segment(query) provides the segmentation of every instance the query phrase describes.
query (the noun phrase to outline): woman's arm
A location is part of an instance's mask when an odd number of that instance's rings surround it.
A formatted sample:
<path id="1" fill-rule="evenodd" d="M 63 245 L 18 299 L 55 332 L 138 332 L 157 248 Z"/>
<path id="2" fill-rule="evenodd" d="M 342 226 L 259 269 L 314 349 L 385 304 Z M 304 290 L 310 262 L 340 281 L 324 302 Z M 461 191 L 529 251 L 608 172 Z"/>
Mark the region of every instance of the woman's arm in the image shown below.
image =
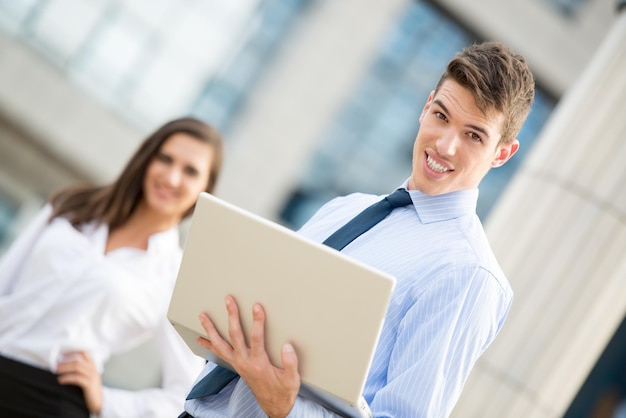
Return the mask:
<path id="1" fill-rule="evenodd" d="M 204 359 L 193 354 L 168 321 L 164 320 L 157 332 L 156 338 L 160 352 L 162 371 L 161 387 L 136 390 L 129 390 L 107 387 L 103 387 L 103 405 L 99 418 L 126 418 L 131 416 L 137 418 L 154 418 L 165 417 L 169 418 L 178 416 L 183 410 L 183 406 L 186 395 L 205 363 Z"/>

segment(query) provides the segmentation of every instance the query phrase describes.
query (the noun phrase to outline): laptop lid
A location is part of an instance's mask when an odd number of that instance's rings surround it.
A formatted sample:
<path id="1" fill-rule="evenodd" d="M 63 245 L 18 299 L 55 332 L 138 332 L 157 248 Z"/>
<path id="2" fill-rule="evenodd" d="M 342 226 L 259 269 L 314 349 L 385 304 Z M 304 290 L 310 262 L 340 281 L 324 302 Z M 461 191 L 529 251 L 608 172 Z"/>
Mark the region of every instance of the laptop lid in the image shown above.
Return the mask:
<path id="1" fill-rule="evenodd" d="M 273 364 L 281 366 L 280 350 L 284 343 L 291 342 L 298 356 L 302 383 L 316 393 L 327 394 L 351 405 L 358 405 L 395 283 L 393 277 L 358 262 L 333 249 L 300 236 L 296 232 L 237 207 L 207 193 L 202 193 L 199 197 L 192 219 L 177 280 L 168 311 L 169 320 L 195 354 L 229 367 L 196 342 L 197 336 L 207 336 L 198 319 L 200 312 L 207 313 L 222 336 L 228 340 L 228 323 L 224 300 L 226 295 L 233 295 L 239 306 L 243 332 L 249 337 L 252 324 L 252 305 L 257 302 L 262 304 L 266 312 L 266 349 Z"/>

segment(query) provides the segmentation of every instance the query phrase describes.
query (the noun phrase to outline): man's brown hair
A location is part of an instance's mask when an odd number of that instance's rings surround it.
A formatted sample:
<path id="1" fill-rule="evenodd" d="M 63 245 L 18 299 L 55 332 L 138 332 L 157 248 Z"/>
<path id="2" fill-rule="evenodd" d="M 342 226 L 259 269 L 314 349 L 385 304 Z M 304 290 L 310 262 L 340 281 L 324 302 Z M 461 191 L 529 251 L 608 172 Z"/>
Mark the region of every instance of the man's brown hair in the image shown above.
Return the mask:
<path id="1" fill-rule="evenodd" d="M 528 66 L 524 57 L 514 52 L 505 44 L 498 42 L 484 42 L 466 48 L 452 59 L 437 84 L 436 91 L 440 88 L 444 81 L 451 79 L 470 90 L 479 109 L 486 115 L 495 110 L 503 113 L 504 119 L 501 135 L 500 144 L 515 139 L 530 111 L 530 107 L 534 98 L 535 85 L 533 75 Z"/>

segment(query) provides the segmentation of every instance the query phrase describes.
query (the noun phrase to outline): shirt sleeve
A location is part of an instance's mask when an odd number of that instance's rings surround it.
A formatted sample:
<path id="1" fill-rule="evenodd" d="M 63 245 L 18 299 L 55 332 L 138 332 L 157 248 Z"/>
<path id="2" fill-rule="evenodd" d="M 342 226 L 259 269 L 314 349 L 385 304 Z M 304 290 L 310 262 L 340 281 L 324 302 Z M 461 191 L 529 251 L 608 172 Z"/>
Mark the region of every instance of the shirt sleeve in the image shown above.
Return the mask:
<path id="1" fill-rule="evenodd" d="M 334 417 L 341 418 L 341 415 L 338 415 L 328 410 L 311 400 L 298 396 L 294 405 L 292 409 L 286 418 L 336 418 Z"/>
<path id="2" fill-rule="evenodd" d="M 479 268 L 467 268 L 447 273 L 433 282 L 408 308 L 400 323 L 387 371 L 386 383 L 371 394 L 370 407 L 376 417 L 444 417 L 449 415 L 477 358 L 481 355 L 497 334 L 510 307 L 511 297 L 488 272 Z"/>
<path id="3" fill-rule="evenodd" d="M 52 206 L 47 203 L 37 214 L 24 230 L 20 233 L 4 255 L 0 260 L 0 296 L 9 294 L 15 282 L 18 278 L 26 259 L 27 259 L 42 232 L 48 224 L 48 219 L 52 212 Z"/>
<path id="4" fill-rule="evenodd" d="M 164 320 L 157 334 L 161 355 L 163 374 L 161 387 L 138 390 L 127 390 L 103 387 L 103 407 L 99 418 L 168 418 L 177 417 L 184 409 L 185 396 L 206 362 L 192 352 L 169 323 Z"/>

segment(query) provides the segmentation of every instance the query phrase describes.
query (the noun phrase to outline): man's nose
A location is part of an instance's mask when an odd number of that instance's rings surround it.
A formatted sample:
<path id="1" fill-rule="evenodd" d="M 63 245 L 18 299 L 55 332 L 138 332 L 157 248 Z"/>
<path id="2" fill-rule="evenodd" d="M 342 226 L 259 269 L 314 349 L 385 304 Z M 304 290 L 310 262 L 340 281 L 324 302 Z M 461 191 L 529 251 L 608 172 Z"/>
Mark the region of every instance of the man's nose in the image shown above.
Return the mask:
<path id="1" fill-rule="evenodd" d="M 436 143 L 437 149 L 438 152 L 443 155 L 447 155 L 451 156 L 455 155 L 460 140 L 459 135 L 455 132 L 447 132 L 439 138 Z"/>

